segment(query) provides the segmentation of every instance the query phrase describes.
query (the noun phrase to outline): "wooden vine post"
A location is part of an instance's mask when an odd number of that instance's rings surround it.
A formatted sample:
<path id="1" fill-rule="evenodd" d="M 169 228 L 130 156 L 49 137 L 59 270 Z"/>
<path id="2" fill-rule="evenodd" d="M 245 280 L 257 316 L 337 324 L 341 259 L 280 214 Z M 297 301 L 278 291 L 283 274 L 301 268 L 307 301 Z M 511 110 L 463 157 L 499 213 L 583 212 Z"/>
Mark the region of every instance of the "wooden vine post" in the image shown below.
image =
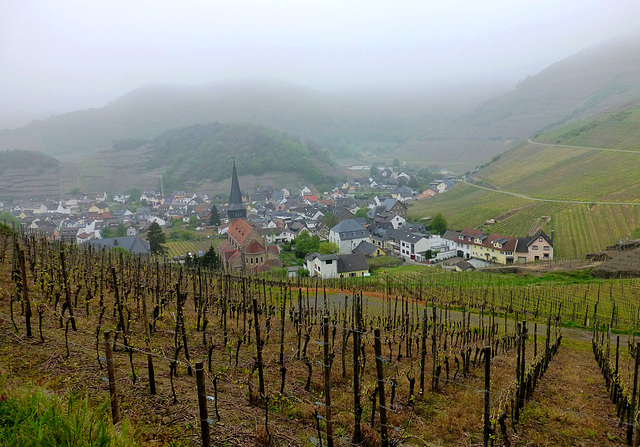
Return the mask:
<path id="1" fill-rule="evenodd" d="M 112 415 L 113 423 L 116 424 L 120 421 L 120 416 L 118 400 L 115 381 L 115 368 L 112 349 L 113 343 L 113 334 L 110 330 L 104 333 L 105 341 L 105 352 L 108 376 Z"/>
<path id="2" fill-rule="evenodd" d="M 325 315 L 323 319 L 323 361 L 324 383 L 325 407 L 326 431 L 328 447 L 334 447 L 333 436 L 332 418 L 330 393 L 331 389 L 331 367 L 332 361 L 329 348 L 329 317 Z"/>
<path id="3" fill-rule="evenodd" d="M 483 431 L 484 447 L 488 447 L 490 439 L 490 391 L 491 387 L 490 376 L 491 347 L 484 347 L 485 371 L 485 379 L 484 404 Z"/>
<path id="4" fill-rule="evenodd" d="M 259 384 L 259 388 L 260 398 L 264 400 L 266 395 L 265 392 L 264 379 L 263 364 L 262 347 L 262 343 L 260 332 L 260 326 L 258 318 L 257 300 L 254 298 L 252 302 L 253 303 L 254 319 L 254 325 L 256 337 L 256 341 L 257 357 L 256 365 L 258 370 Z"/>
<path id="5" fill-rule="evenodd" d="M 353 305 L 353 380 L 354 404 L 354 431 L 352 439 L 352 444 L 358 445 L 362 442 L 361 419 L 362 411 L 360 389 L 360 361 L 359 356 L 361 341 L 361 334 L 363 326 L 361 322 L 361 305 L 362 301 L 360 296 L 355 295 Z"/>
<path id="6" fill-rule="evenodd" d="M 202 442 L 202 447 L 210 447 L 211 444 L 210 439 L 209 423 L 208 418 L 207 401 L 204 370 L 204 366 L 203 362 L 198 362 L 196 365 L 196 374 L 199 410 L 201 430 Z"/>
<path id="7" fill-rule="evenodd" d="M 156 394 L 154 369 L 153 362 L 153 357 L 151 351 L 151 346 L 150 339 L 151 341 L 150 325 L 148 319 L 148 314 L 146 294 L 143 291 L 142 295 L 143 315 L 143 323 L 145 327 L 145 333 L 147 353 L 147 357 L 149 380 L 150 392 L 151 396 Z"/>
<path id="8" fill-rule="evenodd" d="M 638 380 L 638 371 L 640 363 L 640 341 L 636 345 L 635 356 L 634 354 L 635 362 L 633 381 L 633 389 L 630 410 L 628 413 L 627 438 L 627 444 L 632 445 L 636 415 L 637 390 Z"/>
<path id="9" fill-rule="evenodd" d="M 382 352 L 380 338 L 380 329 L 375 327 L 374 332 L 376 366 L 377 378 L 377 386 L 379 398 L 380 425 L 381 443 L 381 447 L 388 447 L 389 445 L 388 439 L 387 422 L 386 405 L 384 387 L 384 380 L 383 369 Z"/>
<path id="10" fill-rule="evenodd" d="M 21 290 L 22 299 L 24 304 L 24 309 L 26 329 L 27 337 L 32 337 L 31 321 L 32 313 L 31 305 L 29 295 L 29 290 L 27 280 L 26 264 L 24 251 L 22 249 L 18 249 L 18 254 L 20 267 L 21 281 L 22 285 Z"/>

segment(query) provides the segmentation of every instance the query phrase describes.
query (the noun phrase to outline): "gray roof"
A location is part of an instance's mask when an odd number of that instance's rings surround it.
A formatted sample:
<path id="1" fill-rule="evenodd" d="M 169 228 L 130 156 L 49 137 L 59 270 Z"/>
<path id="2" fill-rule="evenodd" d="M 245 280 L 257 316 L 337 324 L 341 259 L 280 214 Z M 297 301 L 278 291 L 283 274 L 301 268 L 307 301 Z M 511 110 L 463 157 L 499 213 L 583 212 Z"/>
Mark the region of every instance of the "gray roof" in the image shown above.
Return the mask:
<path id="1" fill-rule="evenodd" d="M 150 247 L 148 242 L 137 236 L 128 236 L 124 237 L 109 238 L 97 239 L 86 242 L 98 249 L 106 248 L 107 249 L 111 249 L 116 247 L 120 247 L 134 254 L 150 254 Z"/>
<path id="2" fill-rule="evenodd" d="M 375 253 L 378 248 L 378 246 L 366 241 L 361 241 L 358 245 L 353 251 L 355 253 L 361 253 L 365 255 L 369 255 L 369 256 Z"/>
<path id="3" fill-rule="evenodd" d="M 366 228 L 359 222 L 355 219 L 345 219 L 330 229 L 333 231 L 339 233 L 342 240 L 348 240 L 358 238 L 366 238 L 368 235 Z"/>
<path id="4" fill-rule="evenodd" d="M 355 253 L 353 254 L 347 254 L 338 256 L 338 260 L 337 269 L 338 273 L 345 273 L 364 270 L 368 270 L 369 268 L 368 264 L 365 257 L 363 253 Z"/>

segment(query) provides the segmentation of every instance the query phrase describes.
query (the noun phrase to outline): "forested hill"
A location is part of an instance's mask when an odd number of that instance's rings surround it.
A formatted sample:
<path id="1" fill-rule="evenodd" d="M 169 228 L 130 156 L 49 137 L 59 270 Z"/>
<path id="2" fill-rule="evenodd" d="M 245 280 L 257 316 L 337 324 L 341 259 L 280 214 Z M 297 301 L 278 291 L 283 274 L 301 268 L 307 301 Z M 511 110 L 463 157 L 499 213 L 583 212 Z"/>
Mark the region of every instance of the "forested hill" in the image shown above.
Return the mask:
<path id="1" fill-rule="evenodd" d="M 305 144 L 285 133 L 254 124 L 238 123 L 210 123 L 178 128 L 163 133 L 151 140 L 120 140 L 78 162 L 79 182 L 81 187 L 109 191 L 121 191 L 130 186 L 153 189 L 159 187 L 158 180 L 161 175 L 165 189 L 209 190 L 230 177 L 233 158 L 238 166 L 239 176 L 249 176 L 262 177 L 266 174 L 271 178 L 278 177 L 283 184 L 295 185 L 300 183 L 321 186 L 332 185 L 341 170 L 334 163 L 327 152 L 310 144 Z M 229 189 L 226 183 L 221 189 Z"/>
<path id="2" fill-rule="evenodd" d="M 243 175 L 249 174 L 259 176 L 268 172 L 278 172 L 298 174 L 314 185 L 332 183 L 334 179 L 327 174 L 333 168 L 333 163 L 328 153 L 319 148 L 306 145 L 285 133 L 254 124 L 238 123 L 232 124 L 213 123 L 190 126 L 165 132 L 151 142 L 151 154 L 148 164 L 149 169 L 164 168 L 167 180 L 180 185 L 198 183 L 208 180 L 215 182 L 230 177 L 232 160 L 235 159 Z"/>

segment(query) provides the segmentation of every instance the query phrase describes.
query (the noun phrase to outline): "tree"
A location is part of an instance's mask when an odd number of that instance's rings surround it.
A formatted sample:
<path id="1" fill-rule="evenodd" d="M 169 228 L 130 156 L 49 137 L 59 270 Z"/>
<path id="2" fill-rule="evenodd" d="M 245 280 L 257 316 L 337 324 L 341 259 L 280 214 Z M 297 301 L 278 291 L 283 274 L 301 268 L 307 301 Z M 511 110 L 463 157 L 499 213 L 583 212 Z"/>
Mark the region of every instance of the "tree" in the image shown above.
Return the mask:
<path id="1" fill-rule="evenodd" d="M 325 242 L 321 242 L 319 245 L 318 250 L 319 253 L 324 255 L 327 254 L 336 254 L 339 252 L 339 248 L 337 244 L 333 242 L 327 242 L 329 241 Z"/>
<path id="2" fill-rule="evenodd" d="M 100 230 L 100 234 L 102 238 L 110 238 L 114 237 L 114 232 L 109 227 L 105 227 Z"/>
<path id="3" fill-rule="evenodd" d="M 400 168 L 401 164 L 400 160 L 398 158 L 394 158 L 392 162 L 392 166 L 397 169 L 398 168 Z"/>
<path id="4" fill-rule="evenodd" d="M 295 256 L 298 258 L 304 258 L 308 254 L 319 250 L 320 240 L 318 236 L 311 236 L 308 231 L 303 231 L 294 239 L 295 249 Z"/>
<path id="5" fill-rule="evenodd" d="M 217 206 L 213 203 L 211 210 L 211 212 L 209 220 L 209 225 L 213 226 L 217 226 L 221 225 L 221 220 Z"/>
<path id="6" fill-rule="evenodd" d="M 331 228 L 335 226 L 338 222 L 338 220 L 336 216 L 331 212 L 327 212 L 325 215 L 323 220 L 325 225 L 329 228 Z"/>
<path id="7" fill-rule="evenodd" d="M 166 243 L 166 239 L 165 235 L 160 226 L 157 222 L 153 222 L 149 227 L 147 234 L 147 241 L 149 242 L 151 254 L 158 255 L 167 254 L 167 249 L 164 244 Z"/>
<path id="8" fill-rule="evenodd" d="M 447 229 L 447 222 L 442 213 L 438 213 L 431 219 L 431 231 L 443 236 Z"/>
<path id="9" fill-rule="evenodd" d="M 116 229 L 115 234 L 116 237 L 123 237 L 127 236 L 127 230 L 124 224 L 123 223 L 119 223 Z"/>
<path id="10" fill-rule="evenodd" d="M 362 218 L 362 217 L 366 218 L 368 210 L 365 208 L 360 208 L 356 211 L 355 216 L 357 218 Z"/>
<path id="11" fill-rule="evenodd" d="M 189 226 L 193 229 L 197 228 L 198 226 L 198 217 L 195 215 L 193 215 L 189 217 Z"/>
<path id="12" fill-rule="evenodd" d="M 375 177 L 374 178 L 378 176 L 380 172 L 377 166 L 376 165 L 372 165 L 369 172 L 371 177 Z"/>
<path id="13" fill-rule="evenodd" d="M 137 186 L 133 186 L 128 188 L 128 189 L 124 192 L 130 196 L 128 200 L 130 201 L 128 202 L 138 202 L 142 194 L 142 190 L 138 187 Z"/>

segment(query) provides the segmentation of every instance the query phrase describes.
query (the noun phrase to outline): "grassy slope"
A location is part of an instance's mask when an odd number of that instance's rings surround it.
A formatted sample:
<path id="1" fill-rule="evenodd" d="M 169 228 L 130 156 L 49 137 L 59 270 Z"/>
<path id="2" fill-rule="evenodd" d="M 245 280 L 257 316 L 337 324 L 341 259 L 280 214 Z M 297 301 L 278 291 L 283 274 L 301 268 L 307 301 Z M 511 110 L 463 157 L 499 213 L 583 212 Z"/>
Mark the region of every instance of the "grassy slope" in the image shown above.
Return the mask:
<path id="1" fill-rule="evenodd" d="M 495 218 L 499 221 L 486 230 L 507 235 L 525 235 L 537 228 L 556 231 L 556 257 L 582 257 L 588 252 L 601 249 L 621 238 L 628 238 L 636 227 L 640 225 L 640 206 L 598 204 L 594 202 L 621 202 L 640 203 L 640 186 L 637 182 L 637 174 L 640 170 L 640 154 L 632 153 L 640 148 L 640 144 L 633 145 L 640 139 L 640 107 L 634 107 L 605 117 L 587 122 L 574 123 L 539 136 L 536 141 L 547 143 L 598 148 L 619 149 L 633 152 L 618 152 L 590 150 L 577 148 L 553 147 L 527 143 L 505 153 L 497 160 L 478 172 L 475 176 L 485 184 L 493 188 L 537 198 L 579 201 L 583 204 L 543 202 L 478 189 L 468 185 L 460 185 L 453 191 L 439 197 L 420 202 L 410 208 L 410 216 L 419 218 L 442 212 L 448 220 L 451 228 L 475 227 L 484 224 L 486 219 Z"/>

